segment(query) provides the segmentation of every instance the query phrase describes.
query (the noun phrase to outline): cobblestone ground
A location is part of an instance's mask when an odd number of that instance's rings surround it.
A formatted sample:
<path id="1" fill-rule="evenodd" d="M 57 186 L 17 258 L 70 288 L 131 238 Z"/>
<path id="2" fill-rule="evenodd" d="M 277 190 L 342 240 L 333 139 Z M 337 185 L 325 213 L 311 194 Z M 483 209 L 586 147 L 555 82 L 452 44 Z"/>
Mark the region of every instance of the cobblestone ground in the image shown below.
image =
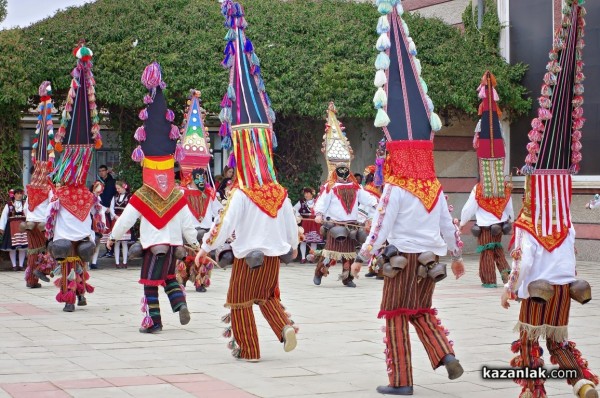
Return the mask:
<path id="1" fill-rule="evenodd" d="M 227 348 L 220 319 L 227 311 L 223 306 L 230 270 L 214 270 L 212 285 L 206 293 L 188 292 L 188 304 L 193 317 L 189 325 L 180 326 L 176 314 L 171 314 L 166 295 L 160 294 L 164 328 L 159 335 L 142 335 L 138 331 L 142 317 L 140 310 L 141 286 L 137 284 L 140 267 L 133 266 L 126 270 L 111 269 L 107 261 L 103 269 L 92 271 L 91 282 L 97 291 L 88 296 L 88 307 L 79 307 L 75 313 L 64 313 L 54 298 L 57 290 L 51 283 L 40 289 L 25 289 L 22 272 L 0 272 L 0 397 L 204 397 L 377 397 L 375 386 L 387 383 L 381 329 L 383 321 L 376 318 L 383 282 L 361 277 L 355 289 L 343 287 L 336 277 L 336 269 L 319 287 L 312 285 L 313 265 L 292 264 L 281 268 L 282 299 L 300 329 L 297 349 L 289 354 L 285 352 L 257 309 L 262 359 L 260 363 L 246 363 L 234 359 Z M 415 397 L 518 397 L 519 388 L 511 381 L 491 381 L 480 378 L 482 364 L 506 368 L 511 357 L 510 344 L 517 336 L 512 330 L 518 314 L 518 304 L 505 311 L 499 304 L 500 289 L 482 289 L 477 274 L 476 258 L 467 260 L 467 275 L 457 281 L 449 277 L 438 285 L 434 299 L 441 320 L 450 330 L 457 354 L 465 370 L 464 377 L 452 382 L 447 379 L 443 368 L 433 372 L 416 335 L 412 332 Z M 570 337 L 589 361 L 592 370 L 600 370 L 599 308 L 598 300 L 584 306 L 574 303 L 571 312 Z M 600 287 L 597 263 L 579 263 L 579 276 Z M 571 388 L 563 381 L 547 381 L 549 397 L 572 397 Z"/>

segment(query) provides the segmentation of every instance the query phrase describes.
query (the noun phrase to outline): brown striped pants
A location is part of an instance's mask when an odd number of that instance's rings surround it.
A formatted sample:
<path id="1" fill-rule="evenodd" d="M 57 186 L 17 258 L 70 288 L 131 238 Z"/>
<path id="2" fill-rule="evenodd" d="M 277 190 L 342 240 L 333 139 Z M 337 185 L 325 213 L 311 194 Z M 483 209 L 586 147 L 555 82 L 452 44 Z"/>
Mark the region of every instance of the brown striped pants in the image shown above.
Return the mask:
<path id="1" fill-rule="evenodd" d="M 386 360 L 390 387 L 413 386 L 410 337 L 408 324 L 412 324 L 429 357 L 433 370 L 442 365 L 442 359 L 448 354 L 455 354 L 446 335 L 446 331 L 435 315 L 437 311 L 431 307 L 435 284 L 431 278 L 419 280 L 417 276 L 418 263 L 417 258 L 419 254 L 405 254 L 408 260 L 408 265 L 393 278 L 385 277 L 381 307 L 378 318 L 386 318 Z"/>
<path id="2" fill-rule="evenodd" d="M 271 257 L 265 256 L 263 265 L 251 270 L 243 259 L 234 258 L 233 267 L 225 306 L 231 308 L 231 327 L 235 341 L 239 344 L 241 358 L 250 359 L 260 359 L 260 350 L 258 336 L 253 309 L 253 304 L 258 304 L 263 315 L 279 340 L 283 341 L 282 334 L 283 328 L 291 323 L 281 303 L 278 295 L 279 257 Z"/>
<path id="3" fill-rule="evenodd" d="M 540 304 L 528 299 L 522 300 L 519 318 L 521 324 L 520 339 L 520 354 L 523 367 L 538 367 L 540 354 L 537 349 L 538 345 L 539 335 L 527 326 L 551 328 L 556 327 L 567 327 L 569 316 L 571 300 L 569 293 L 569 285 L 554 285 L 555 292 L 553 297 L 546 304 Z M 574 348 L 575 344 L 567 340 L 565 332 L 554 337 L 554 333 L 547 331 L 541 335 L 546 338 L 546 343 L 550 356 L 551 362 L 558 365 L 562 369 L 578 369 L 580 377 L 567 379 L 568 384 L 573 385 L 583 378 L 584 369 L 578 363 L 578 358 L 582 354 Z M 534 383 L 538 380 L 527 380 L 527 388 L 534 392 Z"/>
<path id="4" fill-rule="evenodd" d="M 480 253 L 479 274 L 481 280 L 483 284 L 496 284 L 496 268 L 501 272 L 506 271 L 511 269 L 505 257 L 504 249 L 501 246 L 493 249 L 485 250 Z M 480 246 L 490 243 L 501 243 L 502 237 L 502 233 L 495 236 L 492 235 L 489 227 L 481 227 L 481 233 L 478 239 L 478 243 Z"/>
<path id="5" fill-rule="evenodd" d="M 31 230 L 27 230 L 28 250 L 27 262 L 26 277 L 26 287 L 34 287 L 40 280 L 34 275 L 34 271 L 38 269 L 39 266 L 38 261 L 38 254 L 45 252 L 46 240 L 44 231 L 40 231 L 37 227 Z M 41 270 L 47 275 L 51 272 L 51 269 Z"/>

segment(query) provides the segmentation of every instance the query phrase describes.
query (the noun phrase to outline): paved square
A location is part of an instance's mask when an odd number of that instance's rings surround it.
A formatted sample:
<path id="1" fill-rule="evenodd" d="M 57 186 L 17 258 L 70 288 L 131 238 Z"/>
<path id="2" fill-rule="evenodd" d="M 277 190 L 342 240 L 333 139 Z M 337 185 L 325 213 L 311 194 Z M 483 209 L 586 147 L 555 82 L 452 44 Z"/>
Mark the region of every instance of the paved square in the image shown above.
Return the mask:
<path id="1" fill-rule="evenodd" d="M 345 288 L 337 279 L 338 268 L 318 287 L 312 284 L 313 264 L 282 266 L 280 282 L 283 302 L 300 328 L 297 350 L 286 353 L 256 308 L 262 359 L 259 363 L 240 362 L 232 357 L 221 334 L 225 326 L 219 320 L 227 311 L 223 306 L 230 270 L 213 270 L 212 284 L 207 293 L 198 293 L 190 289 L 187 296 L 192 318 L 190 325 L 180 326 L 176 315 L 171 314 L 166 294 L 160 293 L 164 330 L 158 335 L 144 335 L 137 332 L 141 322 L 140 301 L 144 289 L 138 284 L 139 266 L 123 270 L 109 269 L 108 260 L 103 269 L 92 271 L 90 281 L 97 291 L 88 296 L 88 307 L 80 307 L 73 313 L 64 313 L 54 298 L 58 290 L 50 283 L 40 289 L 26 289 L 22 273 L 0 272 L 0 397 L 207 397 L 232 398 L 254 397 L 378 397 L 374 387 L 387 383 L 381 329 L 384 322 L 376 318 L 381 295 L 382 281 L 360 277 L 357 289 Z M 459 359 L 465 369 L 465 375 L 457 381 L 449 382 L 442 367 L 436 372 L 431 369 L 421 344 L 412 331 L 415 397 L 469 397 L 492 398 L 517 397 L 520 390 L 512 381 L 487 381 L 480 378 L 481 365 L 506 367 L 511 357 L 510 344 L 517 336 L 512 330 L 518 314 L 518 305 L 514 303 L 508 312 L 499 306 L 500 289 L 482 289 L 477 276 L 477 262 L 474 257 L 467 260 L 467 275 L 457 281 L 449 277 L 438 285 L 433 302 L 444 325 L 448 327 Z M 597 299 L 584 306 L 572 302 L 570 337 L 588 360 L 593 371 L 600 371 L 599 304 Z M 599 264 L 579 262 L 578 275 L 594 286 L 600 286 Z M 546 383 L 549 397 L 574 396 L 566 382 L 553 380 Z"/>

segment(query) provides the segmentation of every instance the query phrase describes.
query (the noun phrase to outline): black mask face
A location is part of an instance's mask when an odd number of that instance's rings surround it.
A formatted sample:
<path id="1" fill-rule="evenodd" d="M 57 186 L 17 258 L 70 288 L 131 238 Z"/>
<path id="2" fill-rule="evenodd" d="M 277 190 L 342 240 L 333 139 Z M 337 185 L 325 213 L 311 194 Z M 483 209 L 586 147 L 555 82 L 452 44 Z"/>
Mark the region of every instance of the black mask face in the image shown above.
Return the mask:
<path id="1" fill-rule="evenodd" d="M 205 177 L 203 173 L 199 172 L 193 172 L 192 177 L 193 175 L 193 182 L 200 191 L 203 191 L 205 187 Z"/>
<path id="2" fill-rule="evenodd" d="M 346 181 L 348 178 L 350 174 L 350 171 L 348 167 L 342 166 L 337 168 L 336 169 L 336 174 L 338 178 L 344 181 Z"/>

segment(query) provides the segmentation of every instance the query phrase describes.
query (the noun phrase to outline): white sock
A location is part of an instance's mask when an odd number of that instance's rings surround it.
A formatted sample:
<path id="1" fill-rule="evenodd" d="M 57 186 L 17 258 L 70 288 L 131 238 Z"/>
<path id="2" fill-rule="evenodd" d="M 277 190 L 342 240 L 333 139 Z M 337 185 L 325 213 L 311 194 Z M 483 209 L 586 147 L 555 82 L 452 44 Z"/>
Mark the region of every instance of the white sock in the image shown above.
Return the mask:
<path id="1" fill-rule="evenodd" d="M 120 252 L 121 242 L 119 241 L 117 241 L 114 246 L 114 252 L 115 264 L 120 264 L 119 260 L 120 256 Z"/>
<path id="2" fill-rule="evenodd" d="M 13 269 L 17 267 L 16 250 L 9 250 L 9 254 Z"/>
<path id="3" fill-rule="evenodd" d="M 307 247 L 306 242 L 300 242 L 300 247 L 301 255 L 303 260 L 306 259 L 306 249 Z"/>
<path id="4" fill-rule="evenodd" d="M 128 252 L 128 246 L 126 241 L 124 241 L 122 242 L 123 254 L 123 264 L 125 265 L 127 264 Z"/>
<path id="5" fill-rule="evenodd" d="M 97 245 L 94 251 L 93 257 L 91 263 L 92 264 L 96 265 L 97 264 L 97 260 L 99 255 L 99 251 L 100 249 L 99 245 Z"/>
<path id="6" fill-rule="evenodd" d="M 311 243 L 310 245 L 311 249 L 313 252 L 317 250 L 317 243 Z"/>
<path id="7" fill-rule="evenodd" d="M 27 250 L 25 249 L 20 249 L 18 250 L 19 254 L 19 266 L 22 267 L 23 267 L 24 261 L 26 257 L 26 254 Z"/>

